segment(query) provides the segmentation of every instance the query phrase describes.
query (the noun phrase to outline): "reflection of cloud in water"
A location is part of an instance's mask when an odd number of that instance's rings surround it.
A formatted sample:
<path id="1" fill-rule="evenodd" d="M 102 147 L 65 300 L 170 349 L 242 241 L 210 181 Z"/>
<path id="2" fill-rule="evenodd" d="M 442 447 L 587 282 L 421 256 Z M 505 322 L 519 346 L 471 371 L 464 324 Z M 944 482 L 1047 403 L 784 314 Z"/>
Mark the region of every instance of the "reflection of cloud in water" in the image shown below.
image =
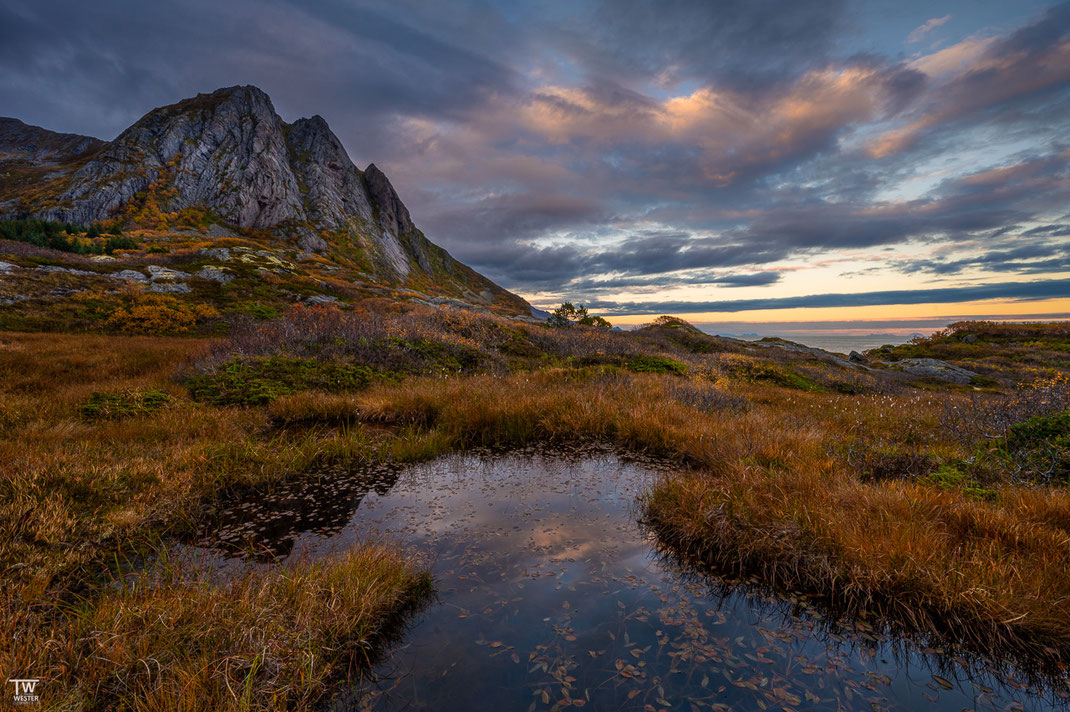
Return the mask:
<path id="1" fill-rule="evenodd" d="M 560 709 L 579 700 L 595 709 L 735 709 L 856 710 L 885 709 L 1003 709 L 1013 699 L 1032 709 L 1050 709 L 1051 702 L 1018 690 L 989 673 L 971 681 L 967 670 L 949 658 L 924 655 L 871 629 L 829 633 L 816 615 L 804 609 L 770 615 L 768 600 L 738 587 L 715 592 L 707 582 L 659 558 L 648 535 L 631 516 L 635 500 L 658 476 L 653 463 L 626 460 L 603 450 L 589 448 L 575 452 L 454 455 L 399 470 L 372 466 L 356 472 L 325 472 L 245 502 L 219 518 L 226 525 L 207 540 L 240 536 L 248 548 L 291 557 L 319 557 L 373 537 L 403 543 L 432 562 L 440 600 L 420 615 L 396 650 L 335 701 L 337 709 L 489 710 Z M 933 669 L 934 658 L 948 665 Z"/>

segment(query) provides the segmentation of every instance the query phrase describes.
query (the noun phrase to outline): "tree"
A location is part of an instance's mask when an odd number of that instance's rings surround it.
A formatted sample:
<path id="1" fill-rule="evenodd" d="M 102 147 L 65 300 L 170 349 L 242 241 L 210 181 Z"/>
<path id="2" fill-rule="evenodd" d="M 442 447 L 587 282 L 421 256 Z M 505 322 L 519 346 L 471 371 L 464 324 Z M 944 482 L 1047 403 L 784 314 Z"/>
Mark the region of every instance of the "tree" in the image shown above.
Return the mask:
<path id="1" fill-rule="evenodd" d="M 565 302 L 559 308 L 555 309 L 547 320 L 547 325 L 556 328 L 570 327 L 574 325 L 610 328 L 611 323 L 599 316 L 590 315 L 586 307 L 582 305 L 577 306 L 570 302 Z"/>

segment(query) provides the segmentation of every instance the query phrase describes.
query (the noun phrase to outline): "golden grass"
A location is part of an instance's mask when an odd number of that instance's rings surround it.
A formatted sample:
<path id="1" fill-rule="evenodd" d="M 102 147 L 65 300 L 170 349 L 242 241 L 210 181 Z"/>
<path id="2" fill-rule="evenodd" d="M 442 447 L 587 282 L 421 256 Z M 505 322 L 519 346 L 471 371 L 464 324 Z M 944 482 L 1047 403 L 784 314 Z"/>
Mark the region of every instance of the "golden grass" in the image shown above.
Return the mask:
<path id="1" fill-rule="evenodd" d="M 352 393 L 300 393 L 257 408 L 221 408 L 191 403 L 169 376 L 204 342 L 117 337 L 4 335 L 0 358 L 4 395 L 0 411 L 0 559 L 4 562 L 5 610 L 0 665 L 29 675 L 43 666 L 95 701 L 109 689 L 75 667 L 80 655 L 32 647 L 48 639 L 73 640 L 90 628 L 105 637 L 128 633 L 129 614 L 150 626 L 119 659 L 135 665 L 108 669 L 126 685 L 161 691 L 157 709 L 181 709 L 181 700 L 167 704 L 162 691 L 183 683 L 226 704 L 239 673 L 199 672 L 197 666 L 231 643 L 192 648 L 185 664 L 170 631 L 156 630 L 152 612 L 179 598 L 173 581 L 158 592 L 147 586 L 113 593 L 91 588 L 87 612 L 56 611 L 47 596 L 89 576 L 112 552 L 142 545 L 146 538 L 196 517 L 203 503 L 229 488 L 250 486 L 299 473 L 319 459 L 416 461 L 456 448 L 598 438 L 677 460 L 683 471 L 648 494 L 645 511 L 664 542 L 680 553 L 793 590 L 818 593 L 850 608 L 875 610 L 912 629 L 951 634 L 961 642 L 1070 657 L 1070 492 L 993 483 L 991 500 L 979 501 L 968 492 L 919 480 L 864 481 L 849 457 L 849 445 L 860 438 L 882 447 L 920 448 L 933 457 L 964 458 L 971 452 L 940 429 L 950 406 L 972 407 L 962 392 L 853 396 L 800 390 L 724 377 L 717 383 L 748 407 L 700 410 L 679 396 L 684 377 L 630 373 L 613 368 L 548 368 L 531 373 L 413 378 Z M 191 635 L 217 635 L 228 620 L 255 636 L 276 614 L 228 613 L 224 601 L 249 601 L 242 610 L 270 609 L 294 583 L 272 578 L 241 583 L 238 588 L 198 587 L 199 607 L 216 612 L 197 628 L 187 619 L 174 627 Z M 95 389 L 166 389 L 175 399 L 159 412 L 116 421 L 84 422 L 77 407 Z M 278 653 L 280 677 L 254 678 L 258 701 L 289 689 L 288 704 L 315 696 L 296 671 L 295 654 Z M 172 652 L 175 677 L 135 673 L 156 645 Z M 294 574 L 310 604 L 319 596 L 311 574 Z"/>
<path id="2" fill-rule="evenodd" d="M 863 482 L 847 464 L 838 447 L 857 429 L 891 441 L 934 436 L 943 400 L 932 395 L 858 398 L 785 392 L 774 388 L 741 385 L 754 405 L 745 413 L 701 413 L 664 397 L 672 376 L 609 376 L 583 378 L 570 371 L 547 371 L 534 374 L 442 380 L 416 380 L 355 394 L 303 394 L 275 402 L 270 411 L 279 422 L 344 419 L 419 426 L 408 444 L 422 457 L 444 449 L 594 437 L 676 459 L 692 471 L 662 482 L 647 498 L 645 511 L 664 542 L 677 551 L 737 574 L 753 575 L 782 588 L 823 594 L 849 609 L 877 611 L 907 628 L 924 633 L 949 634 L 961 642 L 987 648 L 1012 646 L 1025 653 L 1070 654 L 1070 580 L 1064 575 L 1070 556 L 1070 491 L 1002 485 L 993 501 L 978 501 L 962 491 L 942 489 L 924 481 Z M 954 455 L 954 443 L 937 443 L 937 448 Z"/>
<path id="3" fill-rule="evenodd" d="M 359 547 L 342 559 L 290 570 L 276 569 L 248 575 L 227 584 L 181 580 L 180 568 L 150 567 L 119 590 L 106 586 L 110 565 L 138 555 L 153 556 L 152 543 L 168 530 L 196 518 L 202 502 L 216 498 L 227 488 L 247 486 L 300 472 L 318 458 L 363 452 L 367 441 L 358 433 L 290 438 L 268 434 L 265 412 L 239 409 L 218 410 L 191 404 L 170 377 L 188 357 L 204 348 L 204 341 L 151 338 L 23 334 L 0 336 L 0 558 L 4 618 L 0 624 L 0 666 L 9 674 L 43 678 L 44 701 L 49 707 L 166 710 L 311 708 L 323 695 L 326 681 L 346 666 L 359 663 L 382 626 L 429 583 L 397 552 L 377 546 Z M 94 391 L 160 389 L 175 397 L 163 410 L 142 417 L 85 422 L 78 408 Z"/>

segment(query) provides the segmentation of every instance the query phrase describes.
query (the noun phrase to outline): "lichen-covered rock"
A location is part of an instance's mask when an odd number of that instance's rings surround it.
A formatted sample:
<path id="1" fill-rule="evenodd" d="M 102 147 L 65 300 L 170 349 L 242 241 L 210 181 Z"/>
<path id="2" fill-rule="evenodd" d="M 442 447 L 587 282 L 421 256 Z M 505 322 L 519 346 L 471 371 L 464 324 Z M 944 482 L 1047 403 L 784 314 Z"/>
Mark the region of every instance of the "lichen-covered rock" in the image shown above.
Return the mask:
<path id="1" fill-rule="evenodd" d="M 337 297 L 326 295 L 314 295 L 307 298 L 303 301 L 307 304 L 312 305 L 322 305 L 335 303 L 338 301 Z"/>
<path id="2" fill-rule="evenodd" d="M 191 292 L 190 286 L 184 283 L 180 282 L 160 281 L 162 282 L 154 282 L 149 286 L 148 290 L 155 293 L 172 294 L 182 294 Z"/>
<path id="3" fill-rule="evenodd" d="M 203 248 L 197 252 L 199 255 L 212 258 L 224 262 L 231 260 L 231 251 L 227 248 Z"/>
<path id="4" fill-rule="evenodd" d="M 128 270 L 130 269 L 117 272 L 110 275 L 112 278 L 127 281 L 143 283 L 149 281 L 148 277 L 142 273 L 135 270 Z"/>
<path id="5" fill-rule="evenodd" d="M 150 274 L 150 279 L 154 281 L 172 281 L 185 279 L 191 276 L 189 273 L 156 265 L 151 265 L 147 267 Z"/>
<path id="6" fill-rule="evenodd" d="M 937 359 L 927 358 L 913 358 L 911 359 L 903 359 L 894 363 L 894 367 L 907 373 L 920 377 L 925 377 L 958 384 L 968 384 L 979 374 Z"/>
<path id="7" fill-rule="evenodd" d="M 230 274 L 225 269 L 209 266 L 199 271 L 196 275 L 202 279 L 217 282 L 223 284 L 229 283 L 234 279 L 234 275 Z"/>

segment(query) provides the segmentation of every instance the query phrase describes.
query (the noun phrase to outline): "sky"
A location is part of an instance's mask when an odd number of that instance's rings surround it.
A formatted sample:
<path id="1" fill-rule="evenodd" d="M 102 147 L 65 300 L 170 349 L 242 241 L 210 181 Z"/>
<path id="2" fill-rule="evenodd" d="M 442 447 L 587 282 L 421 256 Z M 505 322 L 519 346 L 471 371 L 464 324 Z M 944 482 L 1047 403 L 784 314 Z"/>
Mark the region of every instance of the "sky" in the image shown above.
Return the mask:
<path id="1" fill-rule="evenodd" d="M 0 112 L 49 129 L 112 138 L 152 108 L 224 86 L 253 83 L 268 92 L 283 119 L 322 114 L 359 166 L 374 162 L 388 174 L 424 234 L 482 273 L 544 308 L 571 298 L 624 325 L 675 312 L 703 323 L 768 321 L 879 322 L 967 317 L 1070 316 L 1070 3 L 994 0 L 848 2 L 837 0 L 730 0 L 352 1 L 185 0 L 163 3 L 120 0 L 0 0 Z"/>

